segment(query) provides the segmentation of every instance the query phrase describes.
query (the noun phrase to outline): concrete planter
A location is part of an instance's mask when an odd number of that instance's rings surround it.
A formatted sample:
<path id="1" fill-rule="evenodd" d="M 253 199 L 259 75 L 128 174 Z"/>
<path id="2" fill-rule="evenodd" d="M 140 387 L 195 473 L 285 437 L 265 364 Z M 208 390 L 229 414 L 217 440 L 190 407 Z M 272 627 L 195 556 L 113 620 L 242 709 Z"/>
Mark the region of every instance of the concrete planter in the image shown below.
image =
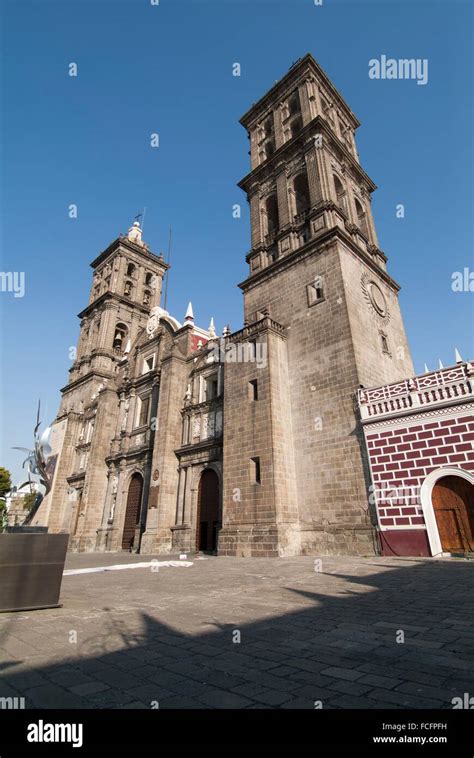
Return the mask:
<path id="1" fill-rule="evenodd" d="M 41 532 L 15 528 L 7 533 L 0 533 L 0 612 L 31 610 L 58 607 L 61 584 L 69 536 L 68 534 L 49 534 L 44 531 Z"/>

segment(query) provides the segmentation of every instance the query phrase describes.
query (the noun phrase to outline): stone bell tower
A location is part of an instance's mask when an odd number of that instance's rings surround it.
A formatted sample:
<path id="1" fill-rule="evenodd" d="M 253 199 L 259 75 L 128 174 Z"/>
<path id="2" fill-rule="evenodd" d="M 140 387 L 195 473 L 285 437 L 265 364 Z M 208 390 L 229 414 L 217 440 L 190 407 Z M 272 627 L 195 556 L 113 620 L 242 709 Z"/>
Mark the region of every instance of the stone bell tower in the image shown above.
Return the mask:
<path id="1" fill-rule="evenodd" d="M 267 344 L 267 367 L 251 377 L 247 365 L 226 366 L 225 432 L 224 463 L 225 467 L 223 550 L 229 554 L 360 553 L 373 551 L 367 472 L 359 426 L 354 410 L 354 393 L 360 385 L 375 386 L 412 375 L 412 364 L 398 302 L 399 287 L 386 271 L 387 258 L 379 247 L 371 210 L 371 194 L 376 187 L 359 163 L 354 134 L 360 123 L 315 60 L 308 53 L 240 119 L 250 138 L 251 172 L 238 184 L 246 193 L 250 205 L 251 248 L 246 258 L 250 272 L 242 284 L 246 329 L 234 340 L 253 339 Z M 236 464 L 237 444 L 249 462 L 241 477 Z M 251 380 L 260 383 L 258 398 L 241 388 Z M 250 527 L 252 517 L 260 520 L 260 534 Z M 241 502 L 234 502 L 232 493 L 242 488 Z M 266 543 L 266 551 L 259 553 L 260 543 Z"/>
<path id="2" fill-rule="evenodd" d="M 60 409 L 53 425 L 52 438 L 56 440 L 57 458 L 52 490 L 42 507 L 41 520 L 49 525 L 51 531 L 66 531 L 70 533 L 70 549 L 93 551 L 96 546 L 96 523 L 102 512 L 107 488 L 107 467 L 105 461 L 115 429 L 118 410 L 117 384 L 117 368 L 132 348 L 139 335 L 146 325 L 151 309 L 159 305 L 164 275 L 168 267 L 163 258 L 152 253 L 143 240 L 140 224 L 136 220 L 126 234 L 113 241 L 91 264 L 94 273 L 88 306 L 80 313 L 80 332 L 75 359 L 70 369 L 69 383 L 63 388 Z"/>

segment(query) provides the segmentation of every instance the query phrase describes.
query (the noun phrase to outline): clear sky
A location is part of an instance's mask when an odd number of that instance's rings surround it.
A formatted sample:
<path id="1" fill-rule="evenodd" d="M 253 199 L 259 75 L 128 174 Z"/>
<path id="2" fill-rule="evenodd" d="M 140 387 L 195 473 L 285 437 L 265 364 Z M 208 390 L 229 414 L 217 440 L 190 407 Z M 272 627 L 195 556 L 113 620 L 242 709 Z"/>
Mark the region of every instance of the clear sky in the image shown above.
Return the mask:
<path id="1" fill-rule="evenodd" d="M 356 135 L 361 164 L 379 187 L 374 195 L 373 208 L 381 247 L 389 257 L 389 272 L 402 286 L 401 303 L 416 370 L 453 363 L 456 345 L 465 359 L 473 357 L 472 292 L 452 292 L 452 272 L 472 269 L 473 150 L 472 75 L 472 1 L 326 0 L 318 7 L 313 0 L 219 0 L 162 0 L 155 6 L 148 0 L 40 0 L 0 2 L 2 21 L 2 132 L 1 181 L 2 272 L 25 272 L 25 297 L 1 291 L 1 464 L 11 469 L 16 482 L 21 475 L 21 455 L 9 447 L 30 445 L 38 397 L 42 398 L 44 422 L 53 420 L 59 401 L 59 388 L 67 384 L 70 347 L 76 344 L 79 323 L 76 314 L 87 304 L 91 279 L 89 264 L 147 206 L 143 235 L 153 251 L 166 253 L 169 226 L 173 234 L 168 310 L 181 321 L 191 298 L 197 323 L 206 328 L 213 314 L 219 332 L 227 322 L 234 331 L 242 325 L 242 295 L 236 284 L 246 277 L 245 255 L 251 245 L 246 197 L 235 185 L 249 170 L 248 139 L 237 119 L 300 57 L 311 51 L 362 123 Z M 424 87 L 411 80 L 370 80 L 368 60 L 381 57 L 428 59 L 428 82 Z M 242 203 L 242 219 L 233 219 L 232 205 Z M 160 148 L 150 147 L 150 134 L 159 133 Z M 68 218 L 69 204 L 77 204 L 78 219 Z M 405 219 L 395 218 L 398 203 L 405 205 Z M 68 76 L 69 63 L 77 63 L 78 77 Z M 241 64 L 241 77 L 231 75 L 234 62 Z"/>

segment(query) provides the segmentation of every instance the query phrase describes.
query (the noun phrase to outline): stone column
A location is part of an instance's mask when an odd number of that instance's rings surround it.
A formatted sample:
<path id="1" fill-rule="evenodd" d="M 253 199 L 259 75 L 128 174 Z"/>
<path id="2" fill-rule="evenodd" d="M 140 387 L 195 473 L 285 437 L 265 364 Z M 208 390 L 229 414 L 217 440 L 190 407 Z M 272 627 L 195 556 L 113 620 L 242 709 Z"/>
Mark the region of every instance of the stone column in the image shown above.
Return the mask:
<path id="1" fill-rule="evenodd" d="M 321 149 L 314 146 L 305 154 L 305 158 L 310 196 L 310 203 L 311 207 L 317 205 L 323 198 L 321 188 L 321 182 L 318 167 L 318 162 L 317 153 Z"/>
<path id="2" fill-rule="evenodd" d="M 284 142 L 284 138 L 282 126 L 282 113 L 281 102 L 275 109 L 273 113 L 274 130 L 275 134 L 275 148 L 277 149 L 282 146 Z"/>
<path id="3" fill-rule="evenodd" d="M 298 87 L 300 103 L 302 120 L 304 128 L 312 119 L 311 108 L 309 98 L 308 85 L 308 81 L 305 81 Z"/>
<path id="4" fill-rule="evenodd" d="M 187 468 L 185 467 L 179 470 L 178 492 L 177 501 L 176 525 L 183 524 L 184 522 L 185 496 L 185 488 Z"/>

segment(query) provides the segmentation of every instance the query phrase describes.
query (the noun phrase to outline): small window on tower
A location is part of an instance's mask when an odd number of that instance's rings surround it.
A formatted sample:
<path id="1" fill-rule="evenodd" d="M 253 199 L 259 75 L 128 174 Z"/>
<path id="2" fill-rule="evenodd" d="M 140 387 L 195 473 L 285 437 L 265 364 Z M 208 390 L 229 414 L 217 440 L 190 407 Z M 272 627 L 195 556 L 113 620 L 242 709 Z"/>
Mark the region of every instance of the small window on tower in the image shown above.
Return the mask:
<path id="1" fill-rule="evenodd" d="M 143 305 L 149 305 L 150 303 L 151 295 L 150 291 L 146 290 L 145 289 L 143 296 Z"/>
<path id="2" fill-rule="evenodd" d="M 148 286 L 152 286 L 154 274 L 147 272 L 145 278 L 145 285 Z"/>
<path id="3" fill-rule="evenodd" d="M 249 399 L 252 401 L 257 401 L 258 399 L 258 382 L 255 378 L 254 380 L 249 381 Z"/>
<path id="4" fill-rule="evenodd" d="M 289 115 L 292 116 L 298 114 L 300 111 L 300 103 L 299 96 L 298 92 L 294 92 L 290 98 L 288 102 L 288 107 Z"/>
<path id="5" fill-rule="evenodd" d="M 118 323 L 116 326 L 113 343 L 113 347 L 115 351 L 121 353 L 125 347 L 125 343 L 128 330 L 125 324 Z"/>
<path id="6" fill-rule="evenodd" d="M 265 159 L 268 159 L 275 151 L 275 146 L 273 140 L 268 140 L 265 144 L 264 149 Z"/>
<path id="7" fill-rule="evenodd" d="M 299 174 L 294 178 L 293 183 L 294 207 L 294 212 L 296 216 L 307 211 L 310 207 L 310 197 L 308 181 L 306 172 L 304 172 Z"/>
<path id="8" fill-rule="evenodd" d="M 346 194 L 345 189 L 342 183 L 338 177 L 334 174 L 334 183 L 336 194 L 337 200 L 337 204 L 340 210 L 342 210 L 347 216 Z"/>
<path id="9" fill-rule="evenodd" d="M 250 477 L 251 483 L 257 484 L 261 484 L 261 477 L 260 458 L 256 457 L 250 459 Z"/>
<path id="10" fill-rule="evenodd" d="M 368 227 L 366 213 L 364 208 L 361 202 L 356 198 L 354 198 L 354 202 L 356 210 L 357 216 L 357 221 L 359 228 L 365 237 L 368 238 Z"/>
<path id="11" fill-rule="evenodd" d="M 307 285 L 307 290 L 308 306 L 310 307 L 318 303 L 319 303 L 325 299 L 324 293 L 323 280 L 321 276 L 316 276 L 313 282 Z"/>
<path id="12" fill-rule="evenodd" d="M 302 129 L 303 125 L 301 117 L 298 116 L 291 121 L 290 128 L 291 138 L 295 137 Z"/>
<path id="13" fill-rule="evenodd" d="M 133 263 L 129 263 L 127 267 L 127 276 L 132 277 L 135 275 L 136 268 L 134 264 Z"/>
<path id="14" fill-rule="evenodd" d="M 390 355 L 390 352 L 388 343 L 388 339 L 386 334 L 382 332 L 380 332 L 381 344 L 382 348 L 382 352 L 386 353 L 386 354 Z"/>
<path id="15" fill-rule="evenodd" d="M 132 292 L 133 288 L 133 285 L 131 281 L 126 281 L 124 287 L 124 296 L 129 297 L 131 297 Z"/>
<path id="16" fill-rule="evenodd" d="M 271 135 L 273 131 L 273 127 L 272 120 L 271 118 L 268 118 L 265 122 L 263 127 L 265 136 L 269 136 Z"/>

